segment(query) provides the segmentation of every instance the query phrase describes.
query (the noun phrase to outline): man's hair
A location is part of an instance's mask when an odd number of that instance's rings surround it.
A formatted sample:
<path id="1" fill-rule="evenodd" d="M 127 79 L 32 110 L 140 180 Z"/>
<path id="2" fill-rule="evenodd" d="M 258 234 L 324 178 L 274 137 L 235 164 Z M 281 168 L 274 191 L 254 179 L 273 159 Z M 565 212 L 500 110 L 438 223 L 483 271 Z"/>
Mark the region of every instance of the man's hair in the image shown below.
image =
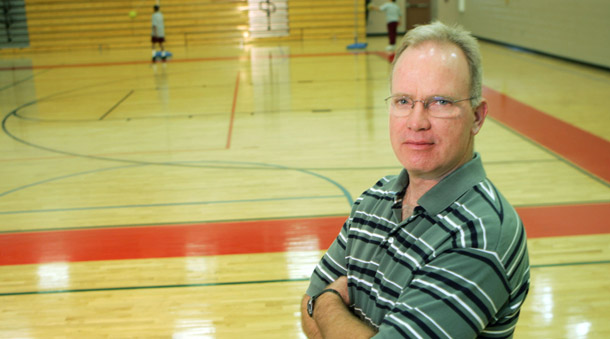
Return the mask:
<path id="1" fill-rule="evenodd" d="M 469 66 L 470 82 L 470 89 L 471 105 L 476 108 L 480 103 L 482 99 L 482 70 L 480 50 L 476 39 L 471 34 L 462 27 L 458 25 L 450 26 L 444 24 L 439 21 L 436 21 L 430 24 L 418 26 L 408 31 L 401 41 L 401 44 L 397 50 L 393 61 L 392 68 L 393 69 L 400 55 L 410 46 L 416 46 L 428 41 L 433 41 L 442 43 L 445 42 L 451 43 L 459 47 L 465 55 Z"/>
<path id="2" fill-rule="evenodd" d="M 158 11 L 160 8 L 160 6 L 158 5 L 154 5 L 153 9 L 154 7 L 154 11 Z"/>

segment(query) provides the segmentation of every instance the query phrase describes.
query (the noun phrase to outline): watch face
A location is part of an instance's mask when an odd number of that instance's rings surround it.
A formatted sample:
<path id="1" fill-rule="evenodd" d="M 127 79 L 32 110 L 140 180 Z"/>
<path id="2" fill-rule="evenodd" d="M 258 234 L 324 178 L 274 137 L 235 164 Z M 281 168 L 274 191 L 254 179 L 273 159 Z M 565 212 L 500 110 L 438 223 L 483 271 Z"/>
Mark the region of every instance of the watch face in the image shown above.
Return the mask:
<path id="1" fill-rule="evenodd" d="M 313 303 L 314 299 L 313 297 L 308 301 L 307 306 L 307 311 L 309 316 L 312 317 L 313 315 Z"/>

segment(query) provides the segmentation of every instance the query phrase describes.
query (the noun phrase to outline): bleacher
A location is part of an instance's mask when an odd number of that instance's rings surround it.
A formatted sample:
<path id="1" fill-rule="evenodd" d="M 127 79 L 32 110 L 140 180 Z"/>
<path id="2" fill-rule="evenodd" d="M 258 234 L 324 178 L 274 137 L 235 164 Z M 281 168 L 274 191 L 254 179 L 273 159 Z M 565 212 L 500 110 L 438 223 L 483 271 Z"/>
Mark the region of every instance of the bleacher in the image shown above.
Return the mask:
<path id="1" fill-rule="evenodd" d="M 153 1 L 91 0 L 26 0 L 27 23 L 29 30 L 30 50 L 58 50 L 88 48 L 126 48 L 150 46 L 151 20 Z M 249 33 L 248 0 L 165 0 L 160 3 L 165 22 L 167 47 L 199 44 L 216 44 L 258 41 L 247 35 Z M 283 40 L 338 39 L 353 38 L 355 33 L 355 5 L 353 0 L 290 0 L 288 4 L 289 35 L 264 39 Z M 359 37 L 363 38 L 365 34 L 364 19 L 364 0 L 358 0 Z M 133 11 L 138 12 L 133 18 L 129 14 Z"/>

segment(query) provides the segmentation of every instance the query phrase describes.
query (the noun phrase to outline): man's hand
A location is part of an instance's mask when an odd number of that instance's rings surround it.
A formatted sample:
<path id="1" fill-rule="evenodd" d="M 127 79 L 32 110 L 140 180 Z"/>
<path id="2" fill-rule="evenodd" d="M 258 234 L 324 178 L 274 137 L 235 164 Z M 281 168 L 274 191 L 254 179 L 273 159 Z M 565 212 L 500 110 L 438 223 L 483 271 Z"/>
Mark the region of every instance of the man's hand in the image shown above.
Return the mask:
<path id="1" fill-rule="evenodd" d="M 332 283 L 325 288 L 329 289 L 333 289 L 337 291 L 341 294 L 343 301 L 346 306 L 350 306 L 350 299 L 348 289 L 348 281 L 346 276 L 341 276 Z"/>

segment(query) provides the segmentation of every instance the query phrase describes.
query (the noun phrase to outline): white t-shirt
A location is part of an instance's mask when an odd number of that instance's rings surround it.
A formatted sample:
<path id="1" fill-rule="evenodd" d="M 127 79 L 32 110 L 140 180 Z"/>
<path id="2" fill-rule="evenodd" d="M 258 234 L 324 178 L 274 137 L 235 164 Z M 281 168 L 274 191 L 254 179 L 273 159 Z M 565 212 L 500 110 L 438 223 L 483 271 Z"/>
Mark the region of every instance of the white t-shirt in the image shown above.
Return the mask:
<path id="1" fill-rule="evenodd" d="M 157 28 L 157 37 L 165 37 L 164 30 L 164 22 L 162 13 L 158 11 L 158 12 L 153 13 L 152 18 L 152 26 Z M 154 29 L 153 27 L 152 34 L 154 37 Z"/>
<path id="2" fill-rule="evenodd" d="M 398 22 L 400 18 L 402 15 L 401 11 L 399 7 L 396 3 L 392 2 L 387 2 L 380 6 L 380 10 L 385 12 L 386 18 L 386 22 Z"/>

